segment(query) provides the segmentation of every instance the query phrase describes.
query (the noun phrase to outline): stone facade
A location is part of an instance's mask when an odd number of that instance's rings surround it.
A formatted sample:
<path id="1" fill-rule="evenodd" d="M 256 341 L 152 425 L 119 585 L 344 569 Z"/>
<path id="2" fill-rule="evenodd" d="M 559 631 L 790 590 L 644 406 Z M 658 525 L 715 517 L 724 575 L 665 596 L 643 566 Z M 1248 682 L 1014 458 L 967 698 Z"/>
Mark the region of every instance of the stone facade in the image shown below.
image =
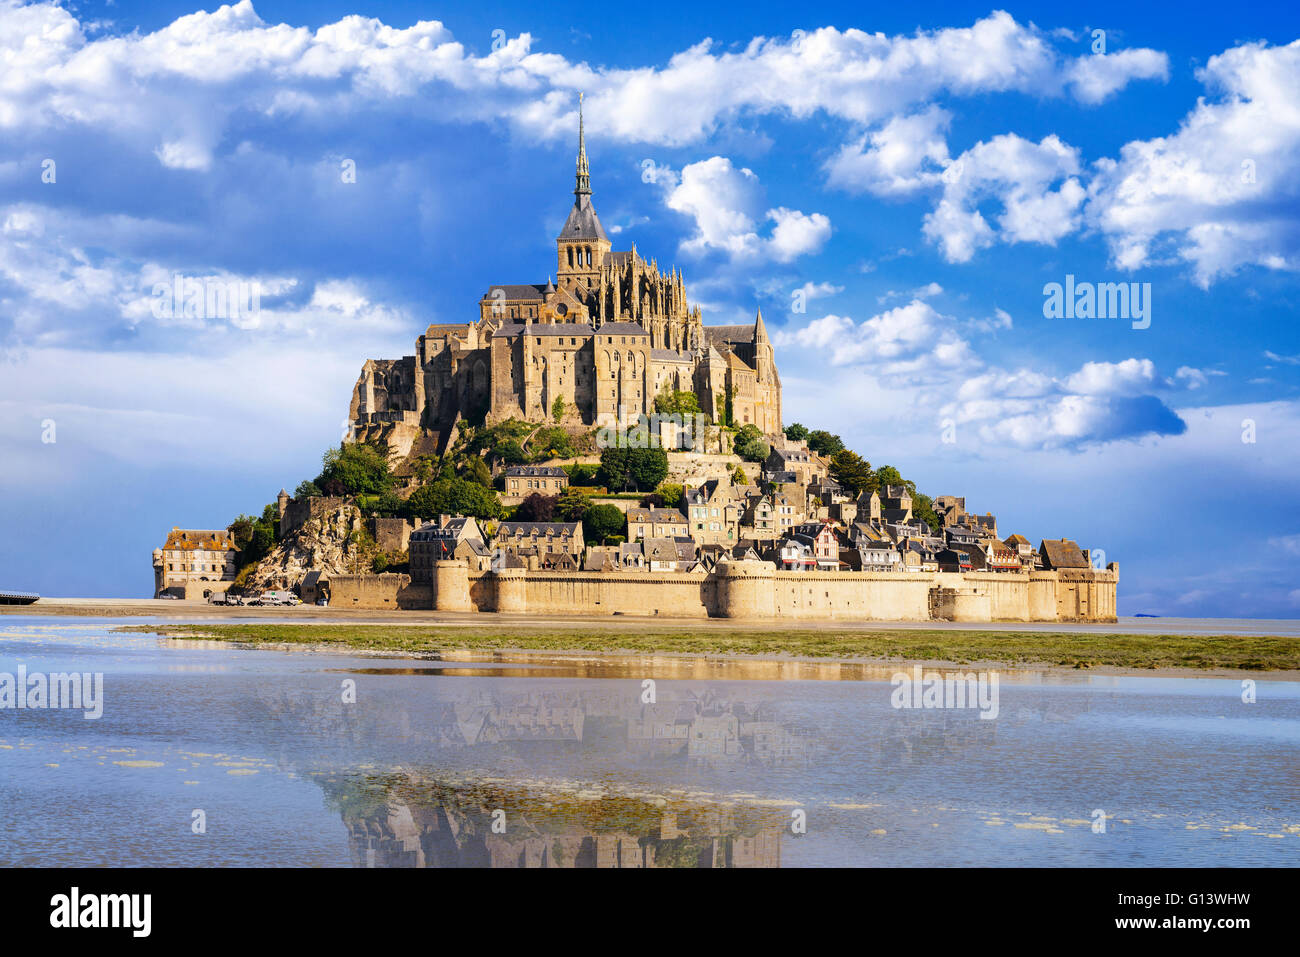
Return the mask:
<path id="1" fill-rule="evenodd" d="M 155 582 L 155 598 L 165 593 L 185 598 L 205 598 L 228 589 L 236 577 L 237 549 L 227 530 L 201 530 L 173 528 L 161 548 L 153 551 L 153 563 Z"/>
<path id="2" fill-rule="evenodd" d="M 704 326 L 699 306 L 688 303 L 686 283 L 678 269 L 662 270 L 655 259 L 646 260 L 636 250 L 614 251 L 593 207 L 584 135 L 580 125 L 574 205 L 556 241 L 556 273 L 543 284 L 493 284 L 480 301 L 476 322 L 430 325 L 417 340 L 414 356 L 366 361 L 355 387 L 350 412 L 355 437 L 362 440 L 423 427 L 447 436 L 459 419 L 546 421 L 558 412 L 563 423 L 588 426 L 627 425 L 654 411 L 655 396 L 667 389 L 694 392 L 704 413 L 719 423 L 729 408 L 734 425 L 753 424 L 768 435 L 781 433 L 781 383 L 761 311 L 751 325 Z"/>

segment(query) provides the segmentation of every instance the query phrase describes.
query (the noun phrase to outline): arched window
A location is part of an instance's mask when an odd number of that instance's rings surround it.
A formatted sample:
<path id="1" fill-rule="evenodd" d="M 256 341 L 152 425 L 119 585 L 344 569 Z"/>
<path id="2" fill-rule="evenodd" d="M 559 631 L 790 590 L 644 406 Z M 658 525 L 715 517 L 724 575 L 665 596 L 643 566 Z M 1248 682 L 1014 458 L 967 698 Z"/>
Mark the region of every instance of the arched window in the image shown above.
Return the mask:
<path id="1" fill-rule="evenodd" d="M 568 246 L 567 250 L 568 260 L 568 264 L 571 269 L 574 265 L 573 248 Z"/>

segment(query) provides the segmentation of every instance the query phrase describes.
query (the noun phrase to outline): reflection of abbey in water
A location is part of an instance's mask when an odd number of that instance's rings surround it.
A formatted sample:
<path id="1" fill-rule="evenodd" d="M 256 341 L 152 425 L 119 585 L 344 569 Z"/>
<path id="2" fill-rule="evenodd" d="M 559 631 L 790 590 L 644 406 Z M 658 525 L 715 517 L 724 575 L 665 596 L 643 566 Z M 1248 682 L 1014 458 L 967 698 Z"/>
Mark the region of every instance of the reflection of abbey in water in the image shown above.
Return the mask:
<path id="1" fill-rule="evenodd" d="M 813 753 L 811 734 L 773 720 L 766 708 L 715 694 L 707 688 L 700 696 L 690 693 L 651 704 L 642 704 L 635 694 L 610 692 L 605 694 L 575 693 L 535 694 L 509 699 L 487 694 L 445 707 L 437 727 L 440 743 L 446 746 L 523 745 L 538 742 L 585 742 L 590 745 L 608 744 L 632 754 L 684 758 L 697 763 L 750 762 L 766 765 L 806 764 Z"/>
<path id="2" fill-rule="evenodd" d="M 726 806 L 676 806 L 631 798 L 584 799 L 572 793 L 538 793 L 519 788 L 477 785 L 459 787 L 406 775 L 366 783 L 349 776 L 319 781 L 344 819 L 355 864 L 366 867 L 571 867 L 575 868 L 608 867 L 779 867 L 783 826 L 775 812 Z"/>
<path id="3" fill-rule="evenodd" d="M 641 685 L 631 682 L 616 690 L 508 694 L 485 690 L 461 695 L 457 686 L 440 686 L 448 694 L 432 697 L 400 675 L 380 679 L 389 683 L 379 708 L 365 705 L 376 698 L 363 694 L 359 705 L 342 705 L 336 693 L 289 695 L 281 691 L 258 694 L 254 702 L 267 726 L 278 728 L 283 739 L 296 741 L 299 752 L 313 752 L 315 767 L 326 754 L 345 761 L 348 752 L 383 741 L 395 761 L 426 759 L 434 752 L 447 760 L 458 755 L 477 764 L 511 758 L 530 760 L 569 755 L 580 760 L 595 758 L 642 763 L 647 759 L 710 765 L 752 765 L 769 768 L 809 766 L 821 752 L 820 737 L 812 730 L 780 720 L 772 701 L 742 700 L 707 686 L 700 690 L 662 688 L 657 703 L 641 703 Z"/>

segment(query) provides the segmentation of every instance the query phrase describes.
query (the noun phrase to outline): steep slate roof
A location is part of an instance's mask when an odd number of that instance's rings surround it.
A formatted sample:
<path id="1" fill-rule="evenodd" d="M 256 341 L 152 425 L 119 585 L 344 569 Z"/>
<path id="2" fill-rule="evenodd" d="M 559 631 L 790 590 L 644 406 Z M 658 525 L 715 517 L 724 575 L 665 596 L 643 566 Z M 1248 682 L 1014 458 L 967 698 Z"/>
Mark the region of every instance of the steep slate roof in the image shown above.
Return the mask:
<path id="1" fill-rule="evenodd" d="M 686 524 L 688 520 L 687 516 L 678 509 L 664 508 L 647 508 L 635 507 L 627 509 L 627 520 L 631 522 L 663 524 L 665 523 Z"/>
<path id="2" fill-rule="evenodd" d="M 671 538 L 647 538 L 643 543 L 644 552 L 647 560 L 662 562 L 678 562 L 680 558 L 676 542 Z"/>
<path id="3" fill-rule="evenodd" d="M 507 477 L 567 477 L 568 474 L 562 468 L 554 466 L 510 466 L 504 472 Z"/>
<path id="4" fill-rule="evenodd" d="M 588 239 L 609 242 L 608 238 L 592 205 L 589 196 L 581 195 L 576 198 L 575 203 L 559 235 L 560 239 Z"/>
<path id="5" fill-rule="evenodd" d="M 602 324 L 596 332 L 600 335 L 632 335 L 649 336 L 649 330 L 636 323 L 628 321 L 609 321 Z"/>
<path id="6" fill-rule="evenodd" d="M 504 324 L 495 331 L 494 336 L 505 337 L 511 337 L 526 333 L 528 335 L 537 337 L 550 336 L 589 336 L 595 334 L 595 329 L 588 323 L 549 323 L 535 322 L 527 324 L 513 322 Z"/>
<path id="7" fill-rule="evenodd" d="M 503 290 L 506 300 L 517 300 L 542 301 L 547 288 L 545 285 L 531 284 L 497 284 L 490 287 L 487 293 L 483 297 L 484 301 L 492 299 L 496 290 Z"/>
<path id="8" fill-rule="evenodd" d="M 232 550 L 236 547 L 227 530 L 198 530 L 173 528 L 169 534 L 163 547 L 172 550 Z"/>
<path id="9" fill-rule="evenodd" d="M 580 523 L 560 523 L 508 521 L 500 524 L 498 528 L 498 536 L 513 536 L 520 533 L 527 535 L 533 532 L 544 536 L 548 531 L 557 536 L 561 536 L 566 532 L 571 535 L 577 535 Z"/>
<path id="10" fill-rule="evenodd" d="M 704 325 L 703 329 L 706 341 L 712 344 L 720 342 L 729 345 L 733 343 L 753 343 L 755 332 L 753 325 L 724 325 L 716 326 Z"/>
<path id="11" fill-rule="evenodd" d="M 1049 568 L 1087 568 L 1091 567 L 1078 545 L 1072 540 L 1064 539 L 1060 540 L 1043 540 L 1040 547 L 1040 554 Z"/>

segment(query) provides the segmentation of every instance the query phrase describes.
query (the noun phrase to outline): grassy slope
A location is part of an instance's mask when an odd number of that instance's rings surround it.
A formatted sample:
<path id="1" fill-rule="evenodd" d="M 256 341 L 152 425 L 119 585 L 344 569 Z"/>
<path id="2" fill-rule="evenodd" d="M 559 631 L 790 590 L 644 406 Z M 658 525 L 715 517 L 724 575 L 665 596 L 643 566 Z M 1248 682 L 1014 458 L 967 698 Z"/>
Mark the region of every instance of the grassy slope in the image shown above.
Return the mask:
<path id="1" fill-rule="evenodd" d="M 598 627 L 550 628 L 441 628 L 434 626 L 241 624 L 161 625 L 129 626 L 121 630 L 162 633 L 177 638 L 211 638 L 248 643 L 326 643 L 359 649 L 426 653 L 445 649 L 631 652 L 664 652 L 808 657 L 1037 663 L 1079 667 L 1173 668 L 1267 670 L 1300 670 L 1300 637 L 1204 636 L 921 630 L 870 631 L 827 628 L 818 631 L 648 629 L 641 631 L 603 630 Z"/>

